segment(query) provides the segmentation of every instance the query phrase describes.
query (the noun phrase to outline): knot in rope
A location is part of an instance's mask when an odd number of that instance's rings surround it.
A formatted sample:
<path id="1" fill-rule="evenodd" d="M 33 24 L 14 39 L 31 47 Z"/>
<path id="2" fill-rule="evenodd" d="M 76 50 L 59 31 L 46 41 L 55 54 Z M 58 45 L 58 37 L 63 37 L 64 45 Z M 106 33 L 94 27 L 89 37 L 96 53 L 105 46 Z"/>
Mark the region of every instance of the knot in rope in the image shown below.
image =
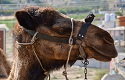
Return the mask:
<path id="1" fill-rule="evenodd" d="M 65 71 L 63 71 L 63 75 L 66 76 L 67 74 L 67 72 Z"/>
<path id="2" fill-rule="evenodd" d="M 63 71 L 63 76 L 65 76 L 66 80 L 69 80 L 67 76 L 67 71 Z"/>

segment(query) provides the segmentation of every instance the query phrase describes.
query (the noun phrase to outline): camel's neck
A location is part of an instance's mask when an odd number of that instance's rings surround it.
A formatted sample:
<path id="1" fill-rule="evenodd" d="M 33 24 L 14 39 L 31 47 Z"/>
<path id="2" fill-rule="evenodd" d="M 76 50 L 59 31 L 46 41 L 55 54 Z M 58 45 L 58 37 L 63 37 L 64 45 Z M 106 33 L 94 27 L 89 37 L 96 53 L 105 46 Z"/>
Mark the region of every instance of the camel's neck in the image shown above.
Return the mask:
<path id="1" fill-rule="evenodd" d="M 44 74 L 45 72 L 41 67 L 39 63 L 37 64 L 32 65 L 32 66 L 29 70 L 28 76 L 28 80 L 45 80 L 43 79 L 47 76 Z"/>
<path id="2" fill-rule="evenodd" d="M 31 65 L 30 61 L 26 63 L 25 64 L 26 60 L 25 62 L 20 62 L 23 64 L 19 64 L 19 62 L 15 63 L 14 62 L 14 67 L 13 67 L 10 75 L 8 79 L 9 80 L 19 80 L 17 79 L 22 80 L 43 80 L 48 76 L 44 74 L 46 73 L 45 72 L 41 67 L 40 65 L 37 61 L 36 63 Z M 54 61 L 50 60 L 51 61 L 53 61 L 49 63 L 49 60 L 48 63 L 44 64 L 46 63 L 42 63 L 43 67 L 49 72 L 53 70 L 59 69 L 61 67 L 65 64 L 65 61 L 60 61 L 56 60 L 58 61 L 52 60 Z M 70 64 L 72 64 L 74 61 L 71 62 L 70 60 Z"/>
<path id="3" fill-rule="evenodd" d="M 44 69 L 49 72 L 55 70 L 56 70 L 63 66 L 66 62 L 67 61 L 61 60 L 57 60 L 49 59 L 45 57 L 41 56 L 39 56 L 42 53 L 37 53 L 37 54 L 40 60 L 42 65 L 43 65 L 43 68 L 40 66 L 40 64 L 34 54 L 34 52 L 30 49 L 31 50 L 27 50 L 32 46 L 22 46 L 18 47 L 18 52 L 15 53 L 15 57 L 12 69 L 11 68 L 11 72 L 9 76 L 8 80 L 44 80 L 46 76 L 44 73 L 46 72 L 42 69 L 45 68 Z M 76 61 L 70 61 L 71 64 Z"/>

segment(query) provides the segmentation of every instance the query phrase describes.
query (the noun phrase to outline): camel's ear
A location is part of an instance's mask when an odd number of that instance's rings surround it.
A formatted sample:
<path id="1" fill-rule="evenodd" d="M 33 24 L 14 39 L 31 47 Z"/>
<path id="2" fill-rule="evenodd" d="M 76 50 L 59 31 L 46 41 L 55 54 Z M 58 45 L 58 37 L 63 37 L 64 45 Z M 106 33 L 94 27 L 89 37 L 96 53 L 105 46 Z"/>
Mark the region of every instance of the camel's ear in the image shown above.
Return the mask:
<path id="1" fill-rule="evenodd" d="M 27 29 L 34 30 L 36 29 L 34 21 L 32 17 L 25 11 L 18 11 L 15 13 L 15 17 L 16 17 L 18 21 L 21 26 Z"/>

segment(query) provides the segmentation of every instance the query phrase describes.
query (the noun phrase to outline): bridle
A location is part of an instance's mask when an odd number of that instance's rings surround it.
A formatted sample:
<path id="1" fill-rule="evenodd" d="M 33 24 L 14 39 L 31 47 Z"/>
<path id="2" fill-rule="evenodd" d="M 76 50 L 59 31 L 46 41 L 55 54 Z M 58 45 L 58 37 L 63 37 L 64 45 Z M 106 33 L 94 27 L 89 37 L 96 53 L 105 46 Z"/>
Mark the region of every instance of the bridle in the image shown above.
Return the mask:
<path id="1" fill-rule="evenodd" d="M 73 37 L 73 28 L 74 30 L 73 26 L 74 28 L 73 24 L 73 20 L 71 17 L 72 30 L 69 38 L 63 38 L 52 36 L 46 34 L 40 33 L 36 31 L 30 30 L 25 29 L 26 32 L 33 36 L 30 43 L 21 43 L 17 42 L 18 45 L 32 45 L 33 50 L 36 57 L 42 68 L 45 72 L 45 74 L 49 76 L 49 73 L 44 69 L 42 64 L 41 64 L 40 60 L 37 55 L 35 51 L 34 46 L 31 44 L 35 43 L 36 39 L 41 39 L 50 41 L 60 43 L 69 44 L 70 46 L 70 48 L 68 54 L 67 60 L 65 66 L 64 64 L 65 71 L 63 73 L 64 77 L 65 75 L 66 80 L 69 80 L 67 76 L 67 72 L 66 69 L 68 65 L 69 60 L 71 51 L 74 44 L 77 44 L 79 46 L 79 50 L 80 56 L 84 61 L 84 66 L 85 64 L 84 68 L 85 66 L 84 74 L 85 72 L 85 80 L 87 80 L 87 74 L 86 76 L 87 72 L 87 66 L 89 63 L 87 59 L 87 56 L 85 51 L 84 50 L 84 46 L 83 48 L 82 44 L 84 40 L 84 36 L 86 35 L 87 30 L 91 24 L 92 23 L 84 23 L 79 31 L 77 35 L 77 37 Z"/>

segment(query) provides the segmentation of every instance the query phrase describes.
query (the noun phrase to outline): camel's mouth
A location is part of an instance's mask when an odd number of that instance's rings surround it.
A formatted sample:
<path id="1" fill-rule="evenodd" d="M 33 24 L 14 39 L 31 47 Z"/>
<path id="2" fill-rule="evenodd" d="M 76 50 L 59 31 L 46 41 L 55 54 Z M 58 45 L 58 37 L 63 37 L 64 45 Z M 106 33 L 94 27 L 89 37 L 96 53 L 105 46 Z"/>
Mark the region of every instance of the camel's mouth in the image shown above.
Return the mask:
<path id="1" fill-rule="evenodd" d="M 96 53 L 94 53 L 94 58 L 101 61 L 106 61 L 107 62 L 107 61 L 111 61 L 112 58 L 115 58 L 117 56 L 117 52 L 115 48 L 114 49 L 110 49 L 108 50 L 108 49 L 105 50 L 104 48 L 104 51 L 99 50 L 99 49 L 95 48 L 94 46 L 93 48 L 96 51 Z M 107 51 L 106 51 L 107 50 Z"/>
<path id="2" fill-rule="evenodd" d="M 104 55 L 100 53 L 99 52 L 98 57 L 96 56 L 97 57 L 93 57 L 97 60 L 107 62 L 111 61 L 111 59 L 113 59 L 108 56 Z"/>

